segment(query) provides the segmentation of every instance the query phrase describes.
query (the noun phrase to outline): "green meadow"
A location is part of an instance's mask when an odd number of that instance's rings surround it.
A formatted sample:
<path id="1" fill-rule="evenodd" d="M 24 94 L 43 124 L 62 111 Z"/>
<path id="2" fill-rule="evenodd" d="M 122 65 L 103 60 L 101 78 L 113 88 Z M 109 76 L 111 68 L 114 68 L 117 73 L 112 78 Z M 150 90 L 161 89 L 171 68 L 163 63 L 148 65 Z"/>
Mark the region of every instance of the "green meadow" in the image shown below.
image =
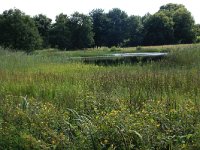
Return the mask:
<path id="1" fill-rule="evenodd" d="M 113 48 L 90 49 L 75 51 L 57 51 L 56 49 L 36 51 L 28 55 L 22 52 L 12 52 L 1 48 L 0 54 L 0 149 L 4 150 L 15 149 L 25 150 L 34 149 L 56 149 L 60 150 L 67 149 L 78 149 L 127 150 L 131 149 L 136 150 L 196 150 L 200 149 L 200 44 L 193 44 L 191 45 L 177 45 L 150 47 L 122 48 L 111 47 Z M 68 58 L 74 57 L 106 55 L 105 54 L 128 52 L 146 52 L 144 51 L 157 52 L 170 52 L 167 56 L 160 61 L 140 62 L 133 64 L 107 65 L 107 66 L 91 64 L 86 64 L 78 60 L 75 61 Z"/>

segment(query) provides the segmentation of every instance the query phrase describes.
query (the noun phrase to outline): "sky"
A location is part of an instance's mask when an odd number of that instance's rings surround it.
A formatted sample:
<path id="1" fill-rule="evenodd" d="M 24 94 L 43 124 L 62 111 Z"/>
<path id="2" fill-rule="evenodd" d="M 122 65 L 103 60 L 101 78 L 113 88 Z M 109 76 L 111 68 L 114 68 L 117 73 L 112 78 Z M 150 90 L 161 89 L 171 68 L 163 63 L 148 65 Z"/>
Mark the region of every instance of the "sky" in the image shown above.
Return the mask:
<path id="1" fill-rule="evenodd" d="M 28 15 L 33 16 L 39 14 L 43 14 L 50 18 L 54 20 L 56 15 L 60 14 L 61 13 L 67 14 L 68 16 L 77 11 L 81 13 L 87 14 L 91 11 L 96 8 L 100 8 L 105 10 L 105 12 L 107 12 L 113 8 L 119 8 L 124 11 L 129 15 L 137 15 L 142 16 L 149 12 L 149 13 L 153 14 L 159 10 L 160 6 L 164 5 L 168 3 L 174 3 L 181 4 L 185 5 L 187 9 L 191 12 L 195 20 L 195 22 L 200 24 L 200 10 L 199 12 L 200 1 L 198 0 L 0 0 L 0 13 L 11 8 L 17 8 L 19 9 Z"/>

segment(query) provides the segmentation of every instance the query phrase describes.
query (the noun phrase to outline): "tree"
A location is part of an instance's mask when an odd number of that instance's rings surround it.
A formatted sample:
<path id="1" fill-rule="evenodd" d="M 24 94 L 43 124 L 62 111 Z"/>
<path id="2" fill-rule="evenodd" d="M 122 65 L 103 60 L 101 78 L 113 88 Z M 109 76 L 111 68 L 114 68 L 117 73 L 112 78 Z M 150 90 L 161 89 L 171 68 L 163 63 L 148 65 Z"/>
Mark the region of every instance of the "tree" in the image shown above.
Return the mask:
<path id="1" fill-rule="evenodd" d="M 149 19 L 150 19 L 152 15 L 150 13 L 146 13 L 143 17 L 142 15 L 142 20 L 141 18 L 142 21 L 143 26 L 148 20 Z"/>
<path id="2" fill-rule="evenodd" d="M 50 30 L 50 35 L 49 40 L 52 47 L 62 49 L 62 50 L 66 49 L 70 49 L 72 45 L 71 44 L 71 32 L 69 28 L 69 18 L 64 14 L 62 13 L 57 16 L 56 17 L 56 21 L 52 26 Z"/>
<path id="3" fill-rule="evenodd" d="M 77 12 L 75 12 L 75 13 L 71 15 L 70 20 L 70 24 L 71 38 L 72 48 L 75 49 L 79 49 L 88 48 L 94 45 L 94 33 L 92 31 L 92 21 L 91 17 L 87 16 L 88 15 L 81 14 Z"/>
<path id="4" fill-rule="evenodd" d="M 195 34 L 196 32 L 196 36 L 200 36 L 200 24 L 195 24 L 194 29 Z"/>
<path id="5" fill-rule="evenodd" d="M 142 18 L 139 16 L 133 16 L 133 15 L 129 17 L 128 20 L 127 26 L 128 30 L 127 29 L 128 35 L 128 45 L 126 46 L 137 46 L 142 44 L 143 38 L 143 32 L 142 34 L 143 29 Z"/>
<path id="6" fill-rule="evenodd" d="M 194 31 L 196 35 L 196 41 L 194 42 L 199 43 L 200 43 L 200 24 L 195 24 L 194 29 Z"/>
<path id="7" fill-rule="evenodd" d="M 191 43 L 195 41 L 195 33 L 193 29 L 194 29 L 194 21 L 193 17 L 192 17 L 190 12 L 188 12 L 186 8 L 181 8 L 179 9 L 175 12 L 173 17 L 174 25 L 174 32 L 175 42 L 178 43 Z"/>
<path id="8" fill-rule="evenodd" d="M 103 46 L 101 45 L 105 45 L 106 39 L 106 27 L 107 17 L 105 13 L 104 14 L 104 10 L 100 9 L 94 9 L 96 10 L 92 10 L 90 13 L 91 18 L 92 17 L 93 26 L 94 38 L 95 46 L 97 46 L 97 48 Z"/>
<path id="9" fill-rule="evenodd" d="M 38 29 L 39 33 L 43 40 L 43 48 L 47 48 L 49 45 L 49 33 L 51 26 L 51 22 L 52 20 L 46 16 L 42 14 L 40 14 L 38 15 L 33 17 L 34 20 Z"/>
<path id="10" fill-rule="evenodd" d="M 174 39 L 173 30 L 173 26 L 174 24 L 172 18 L 171 18 L 167 16 L 162 12 L 159 12 L 153 15 L 145 22 L 144 27 L 145 31 L 144 32 L 144 44 L 147 45 L 155 45 L 172 44 L 173 42 L 173 37 Z"/>
<path id="11" fill-rule="evenodd" d="M 107 26 L 106 25 L 107 31 L 107 37 L 106 42 L 107 40 L 107 46 L 111 47 L 112 46 L 119 46 L 124 42 L 127 37 L 127 24 L 128 16 L 123 10 L 122 12 L 119 8 L 115 8 L 110 11 L 109 11 L 107 15 L 108 19 Z"/>
<path id="12" fill-rule="evenodd" d="M 33 19 L 26 15 L 18 9 L 11 9 L 7 11 L 4 11 L 2 15 L 0 17 L 0 45 L 14 49 L 24 50 L 27 52 L 29 52 L 40 47 L 41 43 L 41 39 L 37 28 L 34 23 Z"/>
<path id="13" fill-rule="evenodd" d="M 193 28 L 194 30 L 194 21 L 193 17 L 192 17 L 190 12 L 186 9 L 184 5 L 178 4 L 174 4 L 170 3 L 168 4 L 160 7 L 159 13 L 160 12 L 162 12 L 173 20 L 174 24 L 174 42 L 177 43 L 190 43 L 194 42 L 195 38 L 195 34 Z"/>
<path id="14" fill-rule="evenodd" d="M 168 4 L 161 6 L 159 11 L 166 11 L 164 12 L 169 14 L 166 14 L 170 16 L 173 17 L 173 13 L 179 9 L 181 8 L 185 8 L 185 6 L 181 4 L 177 4 L 169 3 Z"/>

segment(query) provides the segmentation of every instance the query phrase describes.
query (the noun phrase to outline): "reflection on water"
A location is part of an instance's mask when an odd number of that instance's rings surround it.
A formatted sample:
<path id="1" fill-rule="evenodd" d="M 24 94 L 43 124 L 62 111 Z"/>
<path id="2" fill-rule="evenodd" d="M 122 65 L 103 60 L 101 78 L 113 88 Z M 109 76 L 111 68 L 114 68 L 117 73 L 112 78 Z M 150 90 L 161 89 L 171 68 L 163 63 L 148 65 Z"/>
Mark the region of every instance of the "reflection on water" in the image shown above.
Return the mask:
<path id="1" fill-rule="evenodd" d="M 91 63 L 99 65 L 115 65 L 127 63 L 131 64 L 139 62 L 144 62 L 154 61 L 158 61 L 165 57 L 168 54 L 166 53 L 150 52 L 152 53 L 120 53 L 110 54 L 102 56 L 86 57 L 82 57 L 83 62 L 87 63 Z"/>
<path id="2" fill-rule="evenodd" d="M 163 53 L 153 52 L 150 53 L 150 52 L 146 53 L 122 53 L 110 54 L 110 56 L 123 57 L 132 57 L 136 56 L 137 57 L 152 56 L 163 56 L 167 55 L 167 53 Z"/>

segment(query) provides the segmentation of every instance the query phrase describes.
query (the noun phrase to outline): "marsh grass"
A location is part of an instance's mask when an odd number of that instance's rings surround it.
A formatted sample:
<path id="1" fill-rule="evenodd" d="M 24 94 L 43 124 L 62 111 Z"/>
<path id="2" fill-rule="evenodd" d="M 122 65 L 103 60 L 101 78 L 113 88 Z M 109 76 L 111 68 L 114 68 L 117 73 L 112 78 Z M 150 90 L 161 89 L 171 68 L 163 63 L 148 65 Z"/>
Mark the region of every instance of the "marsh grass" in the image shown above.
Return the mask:
<path id="1" fill-rule="evenodd" d="M 158 62 L 150 62 L 146 64 L 139 63 L 134 65 L 124 64 L 116 66 L 100 66 L 84 64 L 80 62 L 74 62 L 69 60 L 65 57 L 69 52 L 62 52 L 52 51 L 50 55 L 45 52 L 30 55 L 26 55 L 20 52 L 16 53 L 0 50 L 0 107 L 0 145 L 0 149 L 163 149 L 199 149 L 200 131 L 200 77 L 200 45 L 185 45 L 183 46 L 174 46 L 167 58 Z M 76 55 L 81 55 L 78 51 Z"/>

